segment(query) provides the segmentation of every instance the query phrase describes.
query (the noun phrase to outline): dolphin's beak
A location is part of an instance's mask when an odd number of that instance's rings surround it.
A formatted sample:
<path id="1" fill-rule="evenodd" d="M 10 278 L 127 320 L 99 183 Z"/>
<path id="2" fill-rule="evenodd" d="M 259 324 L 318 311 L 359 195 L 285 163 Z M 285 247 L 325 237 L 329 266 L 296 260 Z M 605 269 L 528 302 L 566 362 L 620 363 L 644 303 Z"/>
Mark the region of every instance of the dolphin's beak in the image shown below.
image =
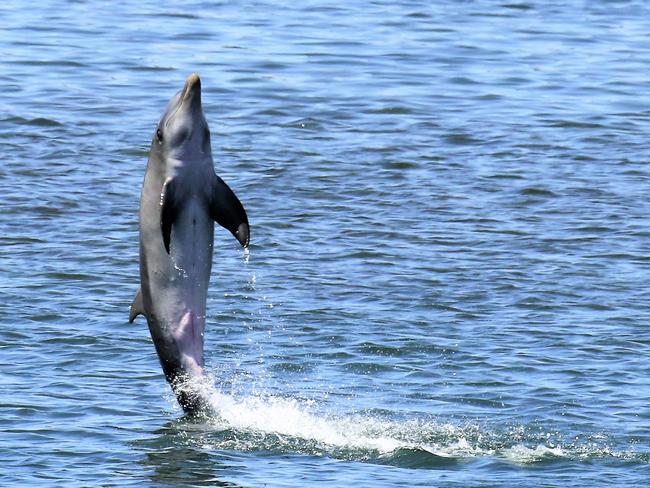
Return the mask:
<path id="1" fill-rule="evenodd" d="M 201 82 L 199 77 L 196 73 L 192 73 L 186 80 L 185 85 L 183 89 L 182 101 L 184 102 L 189 101 L 191 105 L 201 107 Z"/>

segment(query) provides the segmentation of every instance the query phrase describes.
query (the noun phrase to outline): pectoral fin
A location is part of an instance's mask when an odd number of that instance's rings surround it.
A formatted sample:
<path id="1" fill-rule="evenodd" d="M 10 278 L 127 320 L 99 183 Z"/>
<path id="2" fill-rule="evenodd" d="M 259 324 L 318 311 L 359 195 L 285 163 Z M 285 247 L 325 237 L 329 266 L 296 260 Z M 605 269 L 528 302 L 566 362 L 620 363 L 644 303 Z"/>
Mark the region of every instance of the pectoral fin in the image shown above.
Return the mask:
<path id="1" fill-rule="evenodd" d="M 168 255 L 170 251 L 170 242 L 172 225 L 177 216 L 179 207 L 177 203 L 174 180 L 168 179 L 163 186 L 161 194 L 161 229 L 164 245 Z"/>
<path id="2" fill-rule="evenodd" d="M 235 194 L 220 177 L 216 176 L 212 186 L 212 191 L 210 203 L 210 217 L 220 225 L 230 231 L 243 247 L 247 247 L 249 243 L 250 231 L 247 215 L 243 206 Z"/>
<path id="3" fill-rule="evenodd" d="M 144 308 L 141 290 L 139 288 L 130 307 L 129 318 L 129 323 L 133 323 L 133 322 L 138 315 L 144 315 Z"/>

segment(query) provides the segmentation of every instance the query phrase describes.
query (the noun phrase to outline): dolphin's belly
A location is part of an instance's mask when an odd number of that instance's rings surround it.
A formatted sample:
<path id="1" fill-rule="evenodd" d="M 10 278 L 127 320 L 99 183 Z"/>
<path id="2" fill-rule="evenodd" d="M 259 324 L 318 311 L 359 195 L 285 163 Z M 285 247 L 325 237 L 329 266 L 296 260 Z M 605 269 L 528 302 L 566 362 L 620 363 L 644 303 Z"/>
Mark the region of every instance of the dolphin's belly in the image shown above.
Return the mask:
<path id="1" fill-rule="evenodd" d="M 155 238 L 143 239 L 141 252 L 143 261 L 147 265 L 142 268 L 145 305 L 158 323 L 162 333 L 173 333 L 180 325 L 187 312 L 191 312 L 197 321 L 202 325 L 205 320 L 205 309 L 212 261 L 214 225 L 198 198 L 190 198 L 185 203 L 172 227 L 170 250 L 169 255 L 165 250 L 161 235 L 160 226 L 157 222 L 141 229 L 143 236 L 155 236 Z"/>
<path id="2" fill-rule="evenodd" d="M 166 252 L 161 238 L 144 242 L 142 251 L 145 257 L 146 267 L 143 271 L 147 278 L 143 283 L 143 293 L 150 331 L 162 362 L 165 369 L 175 370 L 179 369 L 194 375 L 200 374 L 203 364 L 203 341 L 207 293 L 211 269 L 213 241 L 213 223 L 198 198 L 189 198 L 185 203 L 172 227 L 170 253 Z M 160 225 L 147 230 L 151 233 L 160 233 Z"/>
<path id="3" fill-rule="evenodd" d="M 212 263 L 214 224 L 197 198 L 187 202 L 172 227 L 170 252 L 168 256 L 170 267 L 170 285 L 177 289 L 179 296 L 187 307 L 204 314 L 208 286 Z"/>

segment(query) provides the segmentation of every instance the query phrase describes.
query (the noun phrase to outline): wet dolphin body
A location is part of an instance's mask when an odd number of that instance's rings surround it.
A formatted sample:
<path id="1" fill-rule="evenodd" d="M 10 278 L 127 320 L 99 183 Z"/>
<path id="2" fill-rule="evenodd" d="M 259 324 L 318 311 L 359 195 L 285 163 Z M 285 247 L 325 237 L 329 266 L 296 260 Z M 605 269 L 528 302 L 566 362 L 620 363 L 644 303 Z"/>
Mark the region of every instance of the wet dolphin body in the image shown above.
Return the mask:
<path id="1" fill-rule="evenodd" d="M 140 314 L 145 316 L 166 378 L 171 385 L 180 404 L 187 413 L 203 409 L 202 399 L 183 386 L 187 379 L 202 376 L 203 362 L 203 340 L 207 292 L 212 263 L 214 221 L 229 230 L 244 247 L 249 243 L 249 226 L 246 212 L 235 194 L 214 172 L 209 131 L 201 106 L 201 84 L 198 75 L 192 74 L 187 79 L 183 89 L 172 98 L 158 125 L 152 141 L 140 202 L 140 270 L 141 286 L 132 302 L 129 318 L 130 323 Z"/>

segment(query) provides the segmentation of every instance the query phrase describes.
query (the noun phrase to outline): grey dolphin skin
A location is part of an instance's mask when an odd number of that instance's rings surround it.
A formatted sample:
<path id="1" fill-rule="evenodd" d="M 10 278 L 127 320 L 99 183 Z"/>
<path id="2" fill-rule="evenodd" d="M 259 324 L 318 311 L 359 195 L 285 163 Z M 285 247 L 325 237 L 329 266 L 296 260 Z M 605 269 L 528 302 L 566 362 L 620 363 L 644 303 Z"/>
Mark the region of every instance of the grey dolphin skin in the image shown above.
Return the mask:
<path id="1" fill-rule="evenodd" d="M 247 215 L 241 203 L 232 190 L 214 172 L 209 129 L 203 113 L 201 101 L 201 83 L 198 75 L 193 74 L 188 77 L 182 90 L 171 99 L 158 125 L 152 140 L 140 203 L 140 273 L 141 285 L 131 305 L 129 322 L 133 322 L 139 313 L 145 316 L 165 377 L 172 387 L 180 404 L 187 413 L 194 413 L 206 407 L 201 397 L 184 386 L 188 380 L 203 375 L 203 339 L 205 323 L 207 293 L 212 263 L 214 221 L 230 231 L 245 248 L 249 242 L 249 227 Z"/>

